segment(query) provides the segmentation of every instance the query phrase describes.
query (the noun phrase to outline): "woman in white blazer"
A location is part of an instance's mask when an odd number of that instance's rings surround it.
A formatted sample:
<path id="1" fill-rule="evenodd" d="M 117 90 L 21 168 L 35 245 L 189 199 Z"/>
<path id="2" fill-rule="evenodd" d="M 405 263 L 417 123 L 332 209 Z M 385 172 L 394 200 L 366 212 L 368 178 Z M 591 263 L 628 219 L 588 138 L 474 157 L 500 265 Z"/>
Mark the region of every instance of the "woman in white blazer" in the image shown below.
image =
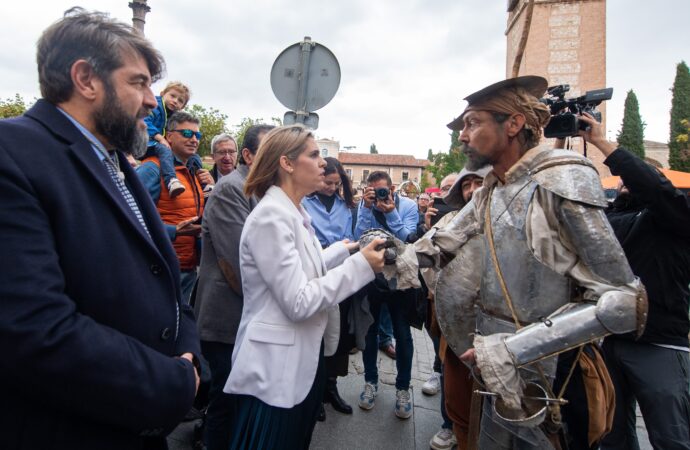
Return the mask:
<path id="1" fill-rule="evenodd" d="M 240 260 L 244 299 L 244 305 L 233 354 L 232 369 L 224 389 L 226 393 L 235 394 L 236 412 L 231 429 L 231 449 L 308 448 L 324 388 L 323 341 L 329 310 L 374 279 L 374 274 L 383 269 L 383 250 L 375 250 L 384 240 L 378 240 L 350 256 L 358 244 L 339 242 L 322 251 L 308 215 L 300 204 L 303 197 L 321 188 L 324 178 L 324 162 L 312 134 L 301 125 L 277 128 L 268 133 L 262 142 L 245 184 L 246 196 L 256 195 L 261 200 L 245 222 L 240 243 Z"/>

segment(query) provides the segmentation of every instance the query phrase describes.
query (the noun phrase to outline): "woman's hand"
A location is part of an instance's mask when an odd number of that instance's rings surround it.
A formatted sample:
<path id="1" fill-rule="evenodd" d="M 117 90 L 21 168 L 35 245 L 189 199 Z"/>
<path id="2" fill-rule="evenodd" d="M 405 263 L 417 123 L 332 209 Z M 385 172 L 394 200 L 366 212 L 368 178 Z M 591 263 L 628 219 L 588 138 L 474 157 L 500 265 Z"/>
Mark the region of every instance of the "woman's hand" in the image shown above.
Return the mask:
<path id="1" fill-rule="evenodd" d="M 370 242 L 367 246 L 363 248 L 360 252 L 365 258 L 374 272 L 378 273 L 382 272 L 384 265 L 384 256 L 385 248 L 382 246 L 386 243 L 386 239 L 377 238 Z"/>
<path id="2" fill-rule="evenodd" d="M 342 241 L 345 245 L 345 247 L 349 252 L 351 254 L 355 253 L 359 248 L 359 242 L 355 241 L 356 242 L 352 242 L 348 239 L 345 239 Z"/>

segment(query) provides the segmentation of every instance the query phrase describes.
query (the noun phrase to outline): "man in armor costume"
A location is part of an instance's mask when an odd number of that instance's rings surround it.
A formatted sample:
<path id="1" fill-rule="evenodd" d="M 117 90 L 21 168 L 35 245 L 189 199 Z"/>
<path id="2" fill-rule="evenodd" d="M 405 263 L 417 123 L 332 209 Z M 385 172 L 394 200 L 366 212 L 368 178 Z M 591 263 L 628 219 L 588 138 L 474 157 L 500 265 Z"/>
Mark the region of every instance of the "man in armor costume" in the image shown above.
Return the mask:
<path id="1" fill-rule="evenodd" d="M 538 100 L 548 87 L 543 77 L 529 76 L 505 80 L 487 87 L 467 97 L 468 107 L 448 128 L 460 131 L 470 171 L 491 163 L 494 170 L 485 177 L 483 187 L 475 192 L 470 203 L 444 229 L 433 229 L 415 244 L 399 250 L 395 271 L 400 289 L 415 285 L 418 267 L 443 267 L 437 287 L 437 309 L 442 330 L 452 350 L 468 365 L 475 366 L 492 397 L 485 398 L 478 445 L 482 449 L 554 449 L 538 417 L 527 420 L 526 395 L 522 393 L 528 381 L 540 385 L 546 394 L 537 396 L 560 397 L 552 392 L 558 354 L 608 335 L 642 330 L 646 319 L 646 295 L 639 280 L 635 278 L 603 212 L 607 204 L 597 173 L 590 161 L 574 152 L 537 146 L 549 117 L 549 109 Z"/>

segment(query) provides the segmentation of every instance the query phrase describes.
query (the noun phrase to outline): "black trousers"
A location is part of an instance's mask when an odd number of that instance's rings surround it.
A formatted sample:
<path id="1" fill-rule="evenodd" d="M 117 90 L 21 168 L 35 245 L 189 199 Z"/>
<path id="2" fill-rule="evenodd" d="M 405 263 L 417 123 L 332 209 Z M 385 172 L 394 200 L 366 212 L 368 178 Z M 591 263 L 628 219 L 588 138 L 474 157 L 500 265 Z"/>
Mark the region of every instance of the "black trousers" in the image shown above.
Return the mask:
<path id="1" fill-rule="evenodd" d="M 672 450 L 690 450 L 690 356 L 687 352 L 611 337 L 604 340 L 603 351 L 606 363 L 616 391 L 616 409 L 612 431 L 604 438 L 601 446 L 601 450 L 639 449 L 635 424 L 636 420 L 635 403 L 639 403 L 651 444 L 655 449 Z"/>
<path id="2" fill-rule="evenodd" d="M 204 443 L 208 450 L 227 450 L 229 445 L 230 437 L 229 431 L 232 417 L 233 406 L 231 401 L 232 396 L 223 392 L 224 387 L 231 370 L 231 362 L 234 345 L 217 342 L 201 341 L 202 354 L 208 362 L 211 373 L 211 382 L 209 390 L 209 403 L 207 411 L 204 434 Z"/>

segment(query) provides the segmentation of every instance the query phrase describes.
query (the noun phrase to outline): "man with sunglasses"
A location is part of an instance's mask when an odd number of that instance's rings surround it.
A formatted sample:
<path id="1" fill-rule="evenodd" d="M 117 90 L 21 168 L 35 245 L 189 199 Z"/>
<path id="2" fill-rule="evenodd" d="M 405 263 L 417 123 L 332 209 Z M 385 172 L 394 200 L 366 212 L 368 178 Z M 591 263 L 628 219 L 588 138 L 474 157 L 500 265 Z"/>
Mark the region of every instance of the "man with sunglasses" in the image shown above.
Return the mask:
<path id="1" fill-rule="evenodd" d="M 136 170 L 139 177 L 148 190 L 166 227 L 179 261 L 181 273 L 180 281 L 183 300 L 188 302 L 197 277 L 196 269 L 199 263 L 199 238 L 201 231 L 200 223 L 204 205 L 204 197 L 201 185 L 214 185 L 214 180 L 208 170 L 198 168 L 194 162 L 201 136 L 199 129 L 199 119 L 189 113 L 180 111 L 175 113 L 168 119 L 166 137 L 173 154 L 176 175 L 186 189 L 183 193 L 173 198 L 165 188 L 160 169 L 160 162 L 157 157 L 150 157 L 143 160 L 142 165 Z"/>

